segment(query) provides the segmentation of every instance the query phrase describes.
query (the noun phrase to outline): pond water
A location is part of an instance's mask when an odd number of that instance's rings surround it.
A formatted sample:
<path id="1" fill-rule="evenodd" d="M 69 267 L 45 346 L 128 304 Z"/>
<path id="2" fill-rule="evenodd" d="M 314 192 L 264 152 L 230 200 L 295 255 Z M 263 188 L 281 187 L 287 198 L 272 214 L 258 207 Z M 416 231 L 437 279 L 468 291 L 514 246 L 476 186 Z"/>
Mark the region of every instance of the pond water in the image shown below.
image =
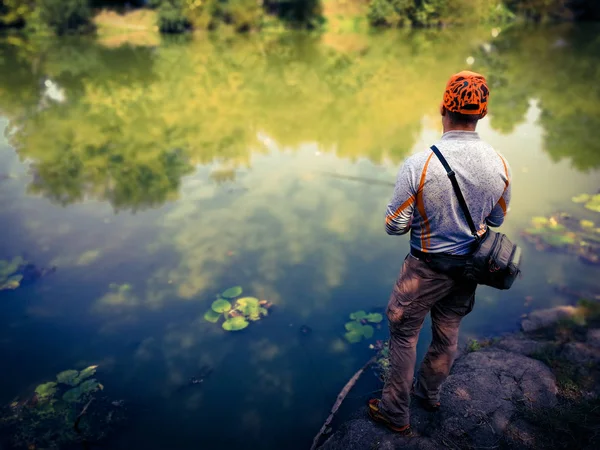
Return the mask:
<path id="1" fill-rule="evenodd" d="M 532 217 L 576 209 L 570 198 L 583 192 L 595 193 L 600 187 L 600 30 L 599 26 L 568 26 L 546 28 L 425 31 L 313 36 L 294 34 L 223 39 L 185 38 L 163 41 L 159 47 L 107 46 L 83 39 L 28 41 L 10 37 L 0 41 L 0 219 L 0 260 L 20 255 L 42 267 L 57 266 L 56 273 L 15 290 L 0 292 L 0 404 L 5 404 L 66 369 L 96 364 L 107 395 L 128 403 L 129 421 L 107 448 L 182 449 L 308 449 L 343 384 L 372 354 L 367 345 L 387 335 L 384 325 L 371 340 L 351 345 L 342 339 L 348 315 L 355 310 L 382 311 L 408 248 L 408 238 L 385 235 L 383 218 L 397 170 L 406 157 L 429 146 L 442 133 L 438 109 L 447 76 L 468 67 L 488 75 L 492 94 L 489 115 L 479 124 L 480 135 L 505 155 L 513 169 L 513 202 L 503 230 L 525 247 L 524 277 L 507 293 L 480 287 L 474 312 L 465 319 L 460 339 L 490 336 L 516 329 L 521 315 L 533 309 L 570 302 L 555 291 L 556 283 L 600 287 L 597 267 L 582 264 L 575 256 L 539 252 L 518 237 Z M 275 303 L 268 317 L 235 334 L 202 319 L 217 294 L 237 284 L 249 295 Z M 354 390 L 339 417 L 345 416 L 379 386 L 373 376 Z M 183 387 L 207 365 L 214 370 L 201 386 Z M 422 357 L 431 334 L 426 323 L 418 351 Z M 132 287 L 124 294 L 116 295 L 110 283 Z M 298 331 L 303 324 L 313 329 L 308 337 Z"/>

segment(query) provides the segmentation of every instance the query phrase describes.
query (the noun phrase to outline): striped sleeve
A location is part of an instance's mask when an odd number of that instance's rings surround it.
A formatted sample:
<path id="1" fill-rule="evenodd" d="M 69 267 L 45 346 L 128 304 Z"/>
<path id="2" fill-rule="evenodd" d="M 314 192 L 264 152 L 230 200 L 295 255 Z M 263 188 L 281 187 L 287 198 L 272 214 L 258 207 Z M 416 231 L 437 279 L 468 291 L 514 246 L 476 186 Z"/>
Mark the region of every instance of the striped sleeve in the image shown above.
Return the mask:
<path id="1" fill-rule="evenodd" d="M 486 220 L 487 225 L 494 227 L 498 227 L 502 225 L 505 217 L 508 212 L 511 198 L 511 171 L 510 167 L 504 158 L 499 154 L 503 164 L 503 179 L 505 183 L 505 188 L 502 195 Z"/>
<path id="2" fill-rule="evenodd" d="M 412 220 L 415 203 L 416 194 L 413 177 L 414 171 L 411 158 L 408 158 L 399 171 L 392 199 L 387 207 L 385 225 L 386 232 L 390 235 L 403 235 L 409 231 Z"/>

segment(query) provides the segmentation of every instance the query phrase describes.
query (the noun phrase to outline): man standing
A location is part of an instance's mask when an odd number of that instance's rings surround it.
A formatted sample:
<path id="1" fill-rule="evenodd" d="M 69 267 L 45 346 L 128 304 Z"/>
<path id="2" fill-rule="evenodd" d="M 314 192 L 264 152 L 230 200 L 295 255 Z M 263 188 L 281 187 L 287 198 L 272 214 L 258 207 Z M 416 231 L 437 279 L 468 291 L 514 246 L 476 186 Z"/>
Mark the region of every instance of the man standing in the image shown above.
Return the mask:
<path id="1" fill-rule="evenodd" d="M 390 371 L 383 390 L 382 398 L 369 400 L 369 413 L 374 420 L 384 424 L 392 430 L 407 435 L 411 434 L 409 410 L 411 392 L 426 410 L 435 411 L 440 408 L 440 388 L 450 371 L 456 354 L 460 322 L 473 308 L 477 284 L 462 277 L 466 259 L 474 250 L 475 240 L 444 168 L 431 149 L 408 157 L 399 172 L 392 200 L 387 209 L 385 227 L 389 235 L 402 235 L 410 231 L 410 253 L 406 257 L 389 301 L 387 309 L 390 331 Z M 505 159 L 480 138 L 476 130 L 477 122 L 486 115 L 489 93 L 486 81 L 482 75 L 467 70 L 452 76 L 447 84 L 440 111 L 443 125 L 443 135 L 436 145 L 455 173 L 479 235 L 483 236 L 489 226 L 496 227 L 503 223 L 510 200 L 510 169 Z M 433 338 L 413 386 L 418 336 L 426 315 L 431 312 Z"/>

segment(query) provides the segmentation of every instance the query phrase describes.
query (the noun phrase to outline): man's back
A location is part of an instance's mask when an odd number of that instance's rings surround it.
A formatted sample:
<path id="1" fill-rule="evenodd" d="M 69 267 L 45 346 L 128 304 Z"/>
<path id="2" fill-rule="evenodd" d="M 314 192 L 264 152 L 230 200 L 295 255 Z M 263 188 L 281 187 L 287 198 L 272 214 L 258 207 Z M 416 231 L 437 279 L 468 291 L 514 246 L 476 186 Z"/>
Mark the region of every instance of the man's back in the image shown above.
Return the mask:
<path id="1" fill-rule="evenodd" d="M 387 209 L 386 228 L 389 234 L 403 234 L 411 221 L 411 247 L 424 252 L 457 254 L 466 254 L 471 251 L 474 240 L 445 170 L 430 149 L 414 155 L 406 160 L 399 174 L 394 196 Z M 481 140 L 476 132 L 464 131 L 451 131 L 444 134 L 436 144 L 454 171 L 476 227 L 483 233 L 487 229 L 486 225 L 501 226 L 510 200 L 510 169 L 505 159 L 488 144 Z"/>

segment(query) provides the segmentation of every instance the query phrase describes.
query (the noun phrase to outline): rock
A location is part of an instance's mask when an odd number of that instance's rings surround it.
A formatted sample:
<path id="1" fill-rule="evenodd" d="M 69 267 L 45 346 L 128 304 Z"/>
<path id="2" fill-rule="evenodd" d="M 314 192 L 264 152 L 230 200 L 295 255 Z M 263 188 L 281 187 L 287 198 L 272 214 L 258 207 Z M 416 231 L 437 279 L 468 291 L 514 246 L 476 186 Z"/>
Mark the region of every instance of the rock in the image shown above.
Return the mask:
<path id="1" fill-rule="evenodd" d="M 587 334 L 587 338 L 586 338 L 588 345 L 589 345 L 594 348 L 600 349 L 600 329 L 590 329 Z"/>
<path id="2" fill-rule="evenodd" d="M 523 355 L 528 356 L 537 352 L 542 351 L 547 344 L 546 343 L 534 340 L 527 337 L 522 334 L 511 334 L 500 339 L 493 347 Z"/>
<path id="3" fill-rule="evenodd" d="M 565 345 L 561 353 L 561 356 L 568 360 L 576 366 L 584 366 L 588 364 L 600 364 L 600 348 L 594 347 L 582 342 L 570 342 Z"/>
<path id="4" fill-rule="evenodd" d="M 538 310 L 531 312 L 521 323 L 522 330 L 526 332 L 530 332 L 551 326 L 561 320 L 574 317 L 578 310 L 572 306 L 559 306 L 554 308 Z"/>
<path id="5" fill-rule="evenodd" d="M 325 450 L 345 450 L 378 448 L 401 449 L 480 448 L 496 448 L 500 441 L 517 448 L 535 448 L 534 429 L 524 422 L 518 420 L 517 409 L 519 405 L 535 408 L 550 408 L 557 404 L 557 388 L 555 378 L 548 367 L 538 361 L 519 354 L 492 347 L 480 351 L 468 353 L 458 358 L 442 390 L 441 400 L 442 410 L 435 414 L 427 413 L 415 404 L 411 405 L 411 423 L 418 436 L 410 439 L 388 432 L 385 428 L 371 422 L 366 416 L 350 421 L 330 437 L 321 448 Z M 507 340 L 505 345 L 517 345 L 511 343 Z"/>

